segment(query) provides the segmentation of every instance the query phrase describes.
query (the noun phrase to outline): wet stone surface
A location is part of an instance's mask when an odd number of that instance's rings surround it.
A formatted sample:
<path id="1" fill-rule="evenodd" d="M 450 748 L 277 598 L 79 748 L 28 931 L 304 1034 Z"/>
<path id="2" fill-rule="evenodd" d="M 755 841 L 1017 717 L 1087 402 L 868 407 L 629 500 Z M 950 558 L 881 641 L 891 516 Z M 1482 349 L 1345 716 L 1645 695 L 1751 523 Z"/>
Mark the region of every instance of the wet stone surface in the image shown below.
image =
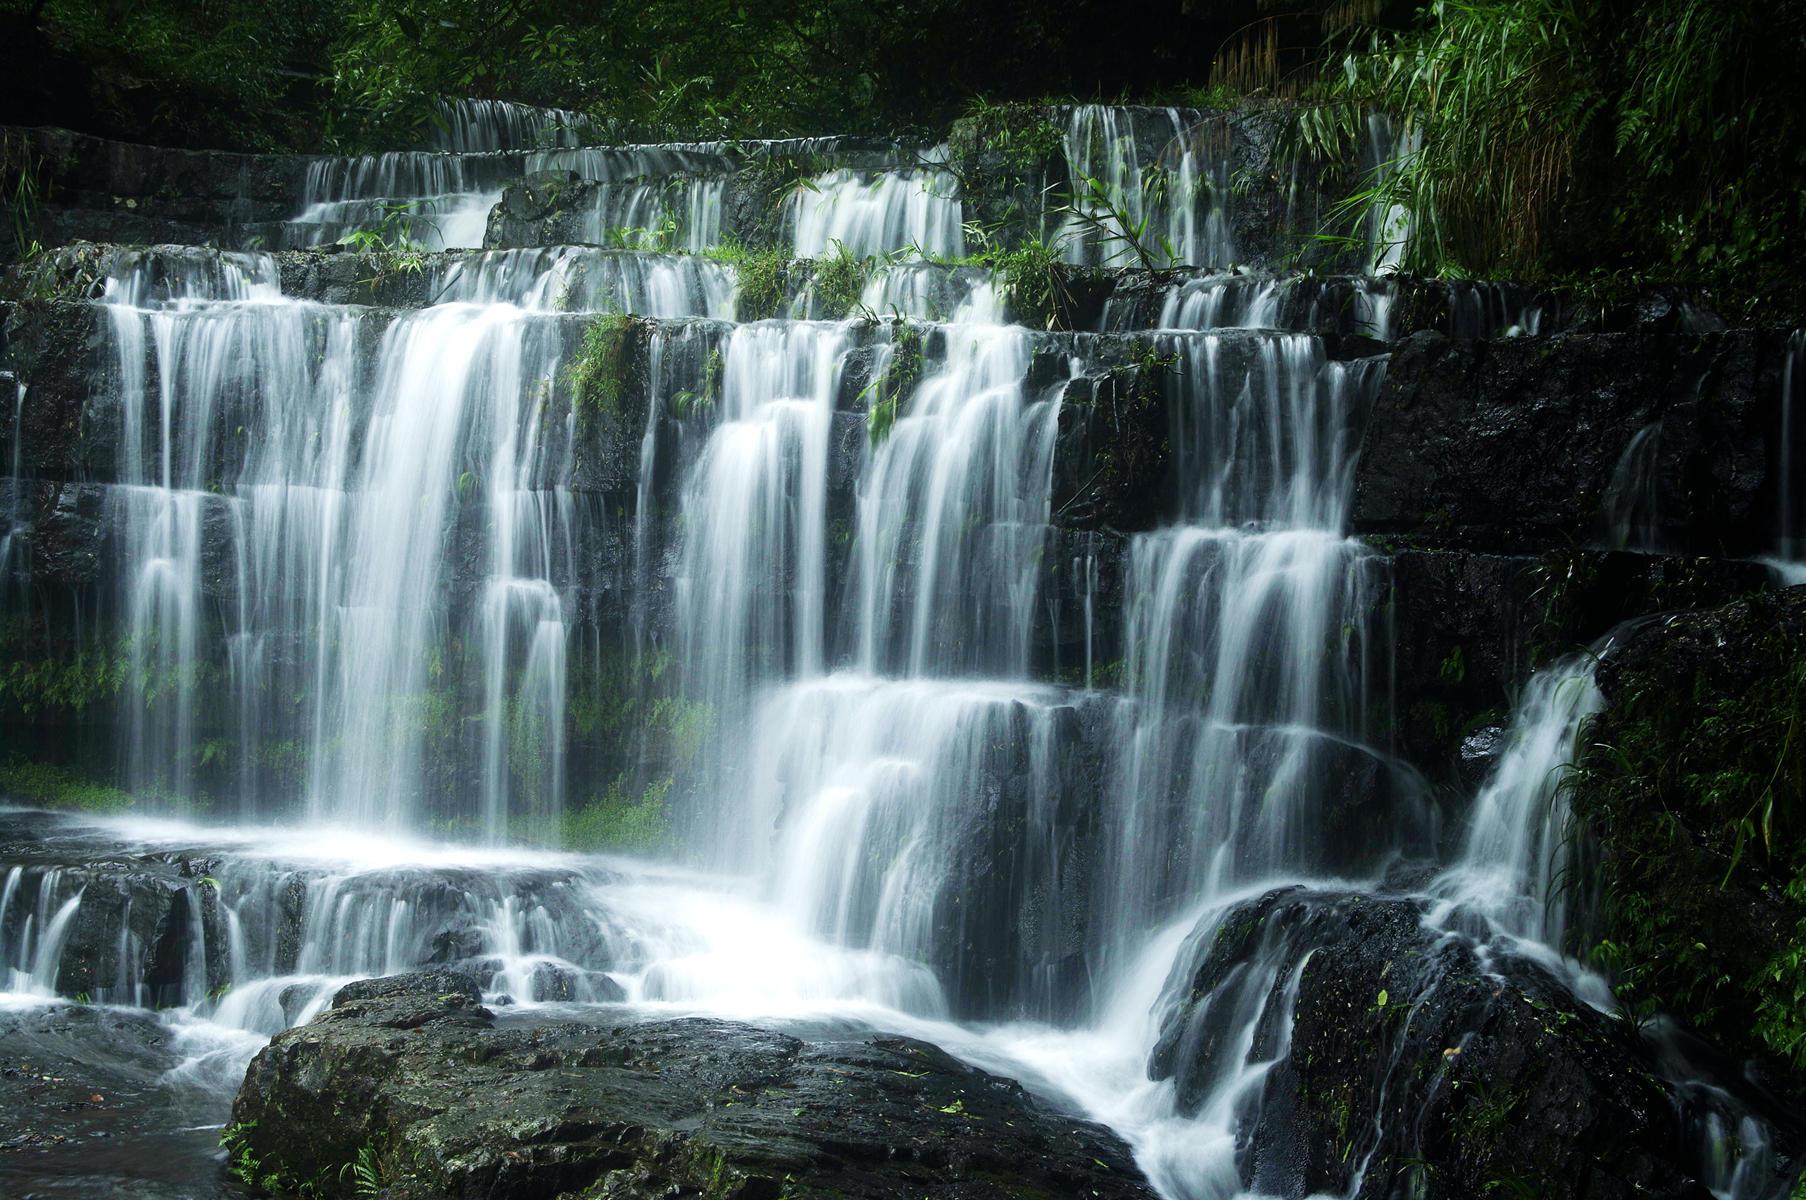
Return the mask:
<path id="1" fill-rule="evenodd" d="M 315 1180 L 332 1195 L 341 1169 L 367 1146 L 393 1200 L 442 1196 L 651 1198 L 655 1196 L 1054 1197 L 1126 1198 L 1151 1196 L 1122 1141 L 1099 1127 L 1051 1112 L 1011 1082 L 962 1065 L 939 1049 L 908 1038 L 864 1035 L 809 1041 L 731 1021 L 687 1019 L 618 1024 L 536 1018 L 503 1020 L 478 1004 L 475 991 L 456 975 L 427 973 L 353 985 L 315 1022 L 278 1036 L 254 1062 L 234 1107 L 231 1138 L 238 1161 L 294 1187 Z"/>
<path id="2" fill-rule="evenodd" d="M 39 1007 L 0 1009 L 0 1196 L 22 1200 L 29 1197 L 135 1198 L 211 1200 L 244 1195 L 226 1176 L 217 1142 L 227 1106 L 227 1093 L 211 1086 L 205 1062 L 197 1062 L 176 1031 L 146 1013 L 56 1003 Z"/>

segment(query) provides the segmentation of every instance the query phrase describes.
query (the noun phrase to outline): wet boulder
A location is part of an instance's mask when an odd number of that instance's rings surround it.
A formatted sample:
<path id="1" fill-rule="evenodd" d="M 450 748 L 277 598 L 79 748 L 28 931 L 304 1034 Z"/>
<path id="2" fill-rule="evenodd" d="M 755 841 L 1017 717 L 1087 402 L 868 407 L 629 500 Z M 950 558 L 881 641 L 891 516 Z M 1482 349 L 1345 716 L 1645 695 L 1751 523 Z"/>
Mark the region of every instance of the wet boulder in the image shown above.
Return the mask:
<path id="1" fill-rule="evenodd" d="M 1798 1049 L 1806 1015 L 1799 1001 L 1798 960 L 1806 929 L 1806 790 L 1799 739 L 1806 722 L 1806 587 L 1790 587 L 1707 609 L 1677 613 L 1624 630 L 1596 673 L 1606 705 L 1592 725 L 1567 794 L 1589 842 L 1589 870 L 1602 896 L 1597 935 L 1636 968 L 1634 996 L 1672 1012 L 1729 1052 L 1757 1060 L 1796 1101 L 1806 1095 L 1806 1075 Z"/>
<path id="2" fill-rule="evenodd" d="M 1615 1200 L 1642 1197 L 1706 1200 L 1705 1138 L 1683 1118 L 1683 1107 L 1635 1025 L 1592 1008 L 1541 966 L 1426 925 L 1423 900 L 1291 888 L 1231 908 L 1200 923 L 1168 984 L 1167 1013 L 1148 1067 L 1152 1078 L 1172 1081 L 1180 1111 L 1191 1112 L 1239 1087 L 1239 1171 L 1251 1191 L 1282 1195 L 1472 1197 L 1499 1191 Z M 1757 1171 L 1779 1169 L 1779 1160 L 1754 1164 Z"/>
<path id="3" fill-rule="evenodd" d="M 695 1019 L 617 1025 L 500 1018 L 434 978 L 406 977 L 370 985 L 303 1027 L 280 1034 L 253 1062 L 235 1104 L 227 1142 L 240 1169 L 289 1188 L 310 1182 L 324 1194 L 353 1194 L 340 1169 L 363 1153 L 392 1200 L 481 1195 L 498 1200 L 572 1193 L 608 1197 L 834 1195 L 860 1197 L 1079 1195 L 1105 1200 L 1150 1196 L 1123 1143 L 1101 1128 L 1051 1112 L 1011 1082 L 965 1067 L 929 1044 L 869 1034 L 811 1042 L 731 1022 Z"/>

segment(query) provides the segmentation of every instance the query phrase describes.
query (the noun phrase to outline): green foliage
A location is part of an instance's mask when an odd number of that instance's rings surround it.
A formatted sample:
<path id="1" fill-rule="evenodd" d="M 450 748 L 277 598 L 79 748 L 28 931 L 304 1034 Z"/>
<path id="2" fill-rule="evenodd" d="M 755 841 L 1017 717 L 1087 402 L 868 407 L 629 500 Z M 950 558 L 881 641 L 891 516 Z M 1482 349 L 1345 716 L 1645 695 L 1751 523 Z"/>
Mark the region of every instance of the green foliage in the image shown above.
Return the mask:
<path id="1" fill-rule="evenodd" d="M 979 250 L 967 261 L 988 267 L 998 276 L 1004 301 L 1013 319 L 1025 325 L 1051 329 L 1057 325 L 1068 296 L 1065 280 L 1065 265 L 1054 245 L 1042 239 L 1028 239 L 1012 246 L 996 240 L 993 231 L 969 222 L 965 228 L 968 241 L 977 245 Z"/>
<path id="2" fill-rule="evenodd" d="M 1767 963 L 1758 982 L 1759 993 L 1755 1036 L 1774 1053 L 1797 1068 L 1806 1069 L 1806 915 L 1794 925 L 1791 940 Z M 1799 912 L 1806 913 L 1806 863 L 1802 863 L 1786 887 L 1785 894 Z"/>
<path id="3" fill-rule="evenodd" d="M 983 150 L 1001 157 L 1004 174 L 1021 178 L 1031 177 L 1051 163 L 1060 162 L 1064 149 L 1064 133 L 1047 117 L 1043 108 L 1029 105 L 997 105 L 979 96 L 968 106 L 964 119 L 975 123 L 984 133 Z"/>
<path id="4" fill-rule="evenodd" d="M 27 714 L 43 710 L 84 710 L 88 706 L 117 697 L 133 679 L 132 655 L 123 642 L 110 651 L 81 649 L 72 659 L 17 657 L 0 674 L 0 700 L 8 701 Z M 162 689 L 147 685 L 147 696 Z"/>
<path id="5" fill-rule="evenodd" d="M 10 254 L 3 256 L 21 260 L 35 257 L 43 249 L 36 233 L 41 185 L 39 175 L 43 164 L 28 132 L 9 130 L 0 136 L 0 195 L 10 212 L 11 228 L 5 231 L 11 235 Z"/>
<path id="6" fill-rule="evenodd" d="M 131 793 L 80 776 L 66 768 L 50 764 L 32 762 L 17 756 L 0 766 L 0 797 L 43 807 L 99 813 L 116 813 L 131 809 L 135 799 Z"/>
<path id="7" fill-rule="evenodd" d="M 719 401 L 722 383 L 723 359 L 719 348 L 710 352 L 705 362 L 701 392 L 680 391 L 673 398 L 671 406 L 673 417 L 684 420 L 701 411 L 713 409 Z"/>
<path id="8" fill-rule="evenodd" d="M 1082 240 L 1101 246 L 1117 245 L 1131 252 L 1137 265 L 1153 272 L 1177 265 L 1180 255 L 1163 233 L 1155 243 L 1149 215 L 1171 185 L 1171 174 L 1156 165 L 1143 172 L 1142 193 L 1146 201 L 1142 217 L 1136 218 L 1118 196 L 1102 181 L 1089 175 L 1076 179 L 1077 189 L 1057 210 L 1070 218 L 1080 231 L 1078 235 Z"/>
<path id="9" fill-rule="evenodd" d="M 1557 279 L 1578 273 L 1626 268 L 1676 282 L 1702 282 L 1745 309 L 1766 296 L 1780 294 L 1806 252 L 1800 243 L 1806 196 L 1796 183 L 1806 160 L 1806 84 L 1792 62 L 1806 37 L 1806 13 L 1744 0 L 1658 0 L 1645 4 L 1559 0 L 1431 0 L 1415 27 L 1398 33 L 1367 29 L 1341 34 L 1332 44 L 1327 82 L 1303 110 L 1294 135 L 1322 161 L 1346 161 L 1359 144 L 1366 110 L 1377 109 L 1408 122 L 1422 140 L 1417 152 L 1377 168 L 1335 206 L 1326 233 L 1363 242 L 1373 213 L 1398 204 L 1414 215 L 1404 266 L 1428 272 Z"/>
<path id="10" fill-rule="evenodd" d="M 648 852 L 660 848 L 670 836 L 670 822 L 666 801 L 674 782 L 669 776 L 650 782 L 637 796 L 631 795 L 629 778 L 624 773 L 614 779 L 605 793 L 581 808 L 565 813 L 561 842 L 568 849 Z"/>
<path id="11" fill-rule="evenodd" d="M 811 282 L 820 312 L 830 318 L 844 317 L 858 306 L 870 269 L 870 262 L 857 257 L 842 244 L 836 242 L 834 256 L 815 261 Z"/>
<path id="12" fill-rule="evenodd" d="M 417 272 L 424 267 L 424 259 L 420 255 L 426 244 L 416 235 L 426 228 L 435 228 L 434 223 L 417 212 L 419 201 L 400 201 L 380 205 L 378 224 L 345 232 L 337 242 L 359 252 L 374 252 L 398 256 L 393 268 Z"/>
<path id="13" fill-rule="evenodd" d="M 892 327 L 893 347 L 880 378 L 871 385 L 872 397 L 867 419 L 869 443 L 875 448 L 887 437 L 903 405 L 914 391 L 923 373 L 924 361 L 923 336 L 919 327 L 903 322 L 895 322 Z"/>
<path id="14" fill-rule="evenodd" d="M 707 256 L 732 266 L 739 289 L 737 315 L 741 321 L 761 320 L 776 316 L 782 303 L 786 284 L 788 263 L 786 256 L 776 248 L 753 250 L 736 241 L 729 241 L 706 251 Z"/>
<path id="15" fill-rule="evenodd" d="M 565 378 L 578 411 L 618 416 L 632 357 L 634 321 L 623 314 L 610 312 L 598 315 L 587 324 L 579 352 L 565 368 Z"/>
<path id="16" fill-rule="evenodd" d="M 82 0 L 3 0 L 0 11 L 14 20 L 7 32 L 18 41 L 12 70 L 22 72 L 26 55 L 37 61 L 33 69 L 61 74 L 60 87 L 84 89 L 83 101 L 100 131 L 160 142 L 239 149 L 270 149 L 315 140 L 318 109 L 309 102 L 306 77 L 326 68 L 328 45 L 339 29 L 339 5 L 333 1 L 273 6 L 257 0 L 133 0 L 129 3 Z"/>
<path id="17" fill-rule="evenodd" d="M 340 1172 L 340 1186 L 349 1188 L 349 1194 L 361 1200 L 372 1200 L 385 1194 L 390 1172 L 375 1143 L 366 1143 L 357 1153 L 353 1161 L 342 1166 Z"/>
<path id="18" fill-rule="evenodd" d="M 677 249 L 680 244 L 682 229 L 675 216 L 667 215 L 658 225 L 650 228 L 634 227 L 618 227 L 608 230 L 602 243 L 609 248 L 649 252 L 669 252 Z"/>
<path id="19" fill-rule="evenodd" d="M 1605 895 L 1603 935 L 1592 956 L 1617 975 L 1621 995 L 1632 1010 L 1655 1008 L 1681 1013 L 1734 1048 L 1760 1049 L 1806 1070 L 1806 776 L 1806 657 L 1783 628 L 1772 628 L 1734 676 L 1714 677 L 1703 667 L 1678 676 L 1661 662 L 1622 679 L 1612 705 L 1587 731 L 1594 744 L 1566 783 L 1576 815 L 1598 834 Z"/>

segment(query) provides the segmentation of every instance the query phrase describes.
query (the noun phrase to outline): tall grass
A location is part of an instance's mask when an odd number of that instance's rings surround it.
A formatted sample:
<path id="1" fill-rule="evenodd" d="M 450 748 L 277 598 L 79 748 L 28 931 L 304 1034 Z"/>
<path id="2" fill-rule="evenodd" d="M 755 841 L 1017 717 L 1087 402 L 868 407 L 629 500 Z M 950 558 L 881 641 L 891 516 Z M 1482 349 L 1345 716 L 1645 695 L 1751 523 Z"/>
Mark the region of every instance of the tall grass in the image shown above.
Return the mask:
<path id="1" fill-rule="evenodd" d="M 1800 180 L 1806 165 L 1806 78 L 1797 67 L 1806 44 L 1806 10 L 1737 0 L 1428 0 L 1408 28 L 1344 22 L 1348 9 L 1325 3 L 1322 52 L 1306 66 L 1267 80 L 1272 91 L 1302 98 L 1288 149 L 1320 164 L 1350 161 L 1358 152 L 1362 113 L 1379 110 L 1415 129 L 1421 149 L 1352 183 L 1330 210 L 1326 234 L 1350 237 L 1375 206 L 1402 205 L 1414 218 L 1404 266 L 1422 271 L 1553 276 L 1616 271 L 1717 285 L 1753 302 L 1797 284 L 1806 211 Z"/>

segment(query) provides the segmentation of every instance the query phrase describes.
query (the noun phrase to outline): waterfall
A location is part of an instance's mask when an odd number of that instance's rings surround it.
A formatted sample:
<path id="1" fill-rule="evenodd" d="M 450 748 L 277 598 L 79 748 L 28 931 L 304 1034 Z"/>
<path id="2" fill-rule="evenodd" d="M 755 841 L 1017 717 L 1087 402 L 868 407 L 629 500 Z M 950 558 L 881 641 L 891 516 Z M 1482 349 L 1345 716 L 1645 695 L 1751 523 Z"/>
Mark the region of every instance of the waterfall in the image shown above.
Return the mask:
<path id="1" fill-rule="evenodd" d="M 536 107 L 498 100 L 467 98 L 439 103 L 430 132 L 430 149 L 463 153 L 578 145 L 580 136 L 591 128 L 582 113 L 561 109 Z"/>
<path id="2" fill-rule="evenodd" d="M 1432 887 L 1449 904 L 1480 914 L 1508 933 L 1553 947 L 1564 945 L 1570 889 L 1578 883 L 1567 875 L 1571 833 L 1563 780 L 1578 752 L 1578 735 L 1586 719 L 1603 708 L 1604 699 L 1594 681 L 1597 659 L 1589 656 L 1558 661 L 1533 676 L 1516 706 L 1509 743 L 1474 804 L 1467 834 L 1458 860 Z"/>
<path id="3" fill-rule="evenodd" d="M 729 338 L 724 354 L 718 420 L 685 488 L 683 507 L 686 536 L 678 585 L 679 641 L 695 678 L 695 694 L 719 712 L 744 700 L 752 684 L 778 675 L 819 673 L 824 660 L 824 606 L 826 590 L 826 500 L 828 441 L 835 400 L 850 338 L 847 325 L 785 322 L 739 326 Z"/>
<path id="4" fill-rule="evenodd" d="M 794 189 L 787 201 L 789 223 L 793 229 L 792 253 L 799 258 L 831 257 L 842 250 L 858 258 L 887 255 L 908 250 L 927 257 L 956 258 L 964 254 L 962 207 L 956 177 L 943 169 L 889 171 L 870 176 L 843 168 L 820 175 Z"/>
<path id="5" fill-rule="evenodd" d="M 155 249 L 116 253 L 92 315 L 96 363 L 80 415 L 81 469 L 46 483 L 99 492 L 93 599 L 75 582 L 69 622 L 122 677 L 104 747 L 137 811 L 106 819 L 0 811 L 0 836 L 23 846 L 0 886 L 0 980 L 25 1000 L 156 1006 L 223 1078 L 354 979 L 421 969 L 462 971 L 496 1009 L 609 1004 L 608 1016 L 705 1015 L 919 1036 L 1111 1125 L 1170 1200 L 1265 1194 L 1275 1149 L 1252 1141 L 1270 1085 L 1288 1076 L 1308 965 L 1379 909 L 1504 980 L 1528 960 L 1585 1003 L 1610 1008 L 1607 984 L 1560 953 L 1572 934 L 1565 779 L 1583 723 L 1603 707 L 1594 654 L 1556 660 L 1522 686 L 1503 752 L 1475 796 L 1435 788 L 1407 761 L 1393 645 L 1408 556 L 1351 535 L 1360 434 L 1390 369 L 1381 341 L 1430 324 L 1464 339 L 1560 326 L 1528 288 L 1461 281 L 1439 292 L 1397 271 L 1412 214 L 1372 210 L 1365 276 L 1236 273 L 1230 129 L 1192 110 L 1078 105 L 1061 119 L 1075 204 L 1057 235 L 1070 265 L 1138 266 L 1131 228 L 1169 272 L 1130 272 L 1075 299 L 1087 331 L 1029 329 L 1007 317 L 1008 276 L 966 263 L 966 220 L 989 202 L 948 167 L 948 153 L 840 140 L 595 147 L 582 114 L 472 99 L 444 105 L 424 149 L 311 161 L 288 241 L 317 246 L 372 226 L 446 251 L 389 264 L 398 287 L 332 274 L 381 257 Z M 544 169 L 589 182 L 564 245 L 478 250 L 502 188 Z M 1604 519 L 1615 547 L 1653 548 L 1658 422 L 1637 434 L 1614 471 Z M 15 393 L 13 487 L 0 567 L 22 582 L 34 540 L 27 394 Z M 1775 465 L 1779 556 L 1799 557 L 1800 503 L 1787 453 Z M 1696 1105 L 1725 1144 L 1769 1145 L 1727 1094 Z M 1415 136 L 1378 116 L 1367 123 L 1369 168 L 1394 172 Z M 1754 1157 L 1723 1150 L 1712 1185 L 1746 1200 L 1764 1187 Z M 1794 333 L 1778 421 L 1789 445 L 1806 341 Z M 1194 964 L 1225 944 L 1241 957 L 1200 986 Z M 1388 1129 L 1413 1119 L 1386 1102 L 1351 1117 Z M 703 254 L 756 228 L 755 254 Z M 781 318 L 739 321 L 743 290 Z M 774 199 L 774 163 L 805 178 Z"/>
<path id="6" fill-rule="evenodd" d="M 1064 148 L 1073 210 L 1056 236 L 1067 261 L 1082 265 L 1124 266 L 1141 265 L 1136 243 L 1159 266 L 1183 264 L 1225 267 L 1235 260 L 1231 227 L 1229 161 L 1197 115 L 1171 108 L 1144 111 L 1099 105 L 1074 106 L 1065 129 Z"/>
<path id="7" fill-rule="evenodd" d="M 1795 412 L 1801 390 L 1806 388 L 1806 330 L 1795 329 L 1790 336 L 1781 387 L 1779 454 L 1776 466 L 1778 519 L 1778 568 L 1785 582 L 1795 584 L 1806 582 L 1806 535 L 1801 534 L 1806 525 L 1806 494 L 1799 491 L 1795 480 L 1803 454 L 1798 444 L 1806 434 L 1806 427 L 1800 424 Z"/>
<path id="8" fill-rule="evenodd" d="M 481 246 L 490 210 L 500 198 L 502 184 L 517 161 L 506 155 L 460 155 L 398 150 L 359 158 L 323 158 L 309 165 L 302 190 L 302 209 L 285 224 L 284 237 L 291 246 L 328 245 L 360 231 L 373 231 L 389 243 L 410 242 L 431 249 Z"/>

